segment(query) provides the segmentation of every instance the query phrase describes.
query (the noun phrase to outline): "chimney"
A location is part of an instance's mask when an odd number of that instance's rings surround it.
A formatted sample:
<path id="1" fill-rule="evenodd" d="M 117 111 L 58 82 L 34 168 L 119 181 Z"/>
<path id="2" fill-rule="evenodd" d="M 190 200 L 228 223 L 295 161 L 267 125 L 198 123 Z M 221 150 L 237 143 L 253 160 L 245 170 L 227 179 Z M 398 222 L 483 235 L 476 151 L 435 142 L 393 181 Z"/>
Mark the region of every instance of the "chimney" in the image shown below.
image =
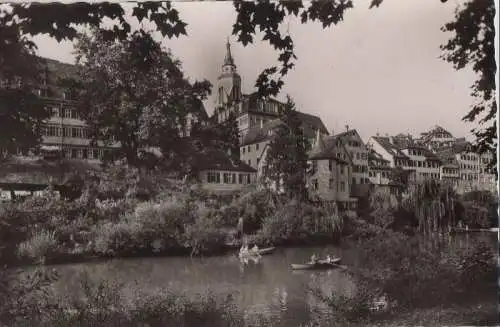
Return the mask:
<path id="1" fill-rule="evenodd" d="M 345 125 L 346 131 L 349 131 L 349 125 Z"/>
<path id="2" fill-rule="evenodd" d="M 264 125 L 263 120 L 263 119 L 260 119 L 260 128 L 263 128 L 263 123 Z"/>

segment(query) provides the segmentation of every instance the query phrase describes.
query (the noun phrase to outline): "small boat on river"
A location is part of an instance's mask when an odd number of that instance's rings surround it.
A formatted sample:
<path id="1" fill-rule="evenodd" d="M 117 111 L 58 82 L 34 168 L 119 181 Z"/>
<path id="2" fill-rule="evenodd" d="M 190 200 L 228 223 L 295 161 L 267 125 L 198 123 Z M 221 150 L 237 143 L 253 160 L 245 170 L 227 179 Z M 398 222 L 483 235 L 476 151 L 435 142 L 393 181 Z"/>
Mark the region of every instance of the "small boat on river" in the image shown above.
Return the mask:
<path id="1" fill-rule="evenodd" d="M 274 251 L 277 249 L 274 247 L 266 247 L 268 248 L 257 249 L 256 251 L 252 250 L 249 250 L 245 252 L 241 252 L 241 251 L 237 254 L 241 257 L 251 257 L 267 255 L 274 253 Z"/>
<path id="2" fill-rule="evenodd" d="M 319 260 L 315 262 L 309 262 L 302 264 L 291 264 L 291 268 L 294 270 L 314 270 L 325 269 L 346 268 L 344 267 L 339 264 L 341 260 L 340 258 L 335 258 L 331 260 Z"/>
<path id="3" fill-rule="evenodd" d="M 259 255 L 266 255 L 271 254 L 277 249 L 274 247 L 266 247 L 268 248 L 263 248 L 258 250 Z"/>

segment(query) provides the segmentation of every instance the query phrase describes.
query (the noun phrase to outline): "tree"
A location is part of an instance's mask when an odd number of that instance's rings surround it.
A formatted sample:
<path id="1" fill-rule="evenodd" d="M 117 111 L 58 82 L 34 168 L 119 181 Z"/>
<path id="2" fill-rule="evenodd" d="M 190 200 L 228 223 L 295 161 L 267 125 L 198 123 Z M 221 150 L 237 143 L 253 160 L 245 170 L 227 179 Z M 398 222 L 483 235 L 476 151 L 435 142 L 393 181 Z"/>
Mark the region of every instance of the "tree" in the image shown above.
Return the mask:
<path id="1" fill-rule="evenodd" d="M 300 17 L 301 23 L 320 21 L 324 28 L 339 24 L 343 19 L 345 12 L 353 7 L 353 0 L 339 0 L 331 1 L 313 0 L 306 6 L 300 1 L 283 1 L 279 2 L 261 1 L 255 2 L 235 0 L 233 2 L 237 15 L 232 32 L 244 46 L 252 43 L 258 31 L 264 34 L 263 40 L 268 42 L 278 53 L 278 57 L 281 67 L 269 67 L 260 74 L 255 84 L 261 96 L 276 95 L 284 84 L 283 77 L 293 68 L 296 58 L 292 36 L 282 28 L 289 16 Z M 457 13 L 455 21 L 445 25 L 444 30 L 455 32 L 455 36 L 442 49 L 448 53 L 444 58 L 453 63 L 458 70 L 471 64 L 480 76 L 473 89 L 473 94 L 483 98 L 484 103 L 476 105 L 464 119 L 468 121 L 475 121 L 482 112 L 487 115 L 478 122 L 482 125 L 492 124 L 483 129 L 475 130 L 480 151 L 496 148 L 495 136 L 497 127 L 495 123 L 496 104 L 493 99 L 494 81 L 495 69 L 493 45 L 494 32 L 493 28 L 494 8 L 494 0 L 471 0 Z M 26 3 L 12 6 L 13 12 L 6 21 L 18 25 L 23 34 L 35 34 L 46 33 L 59 40 L 76 38 L 78 27 L 84 25 L 101 29 L 106 39 L 126 39 L 132 32 L 124 10 L 119 3 L 83 3 L 65 4 L 53 3 L 47 4 Z M 177 10 L 168 2 L 143 2 L 132 5 L 132 17 L 140 22 L 147 21 L 154 23 L 158 31 L 164 36 L 172 37 L 186 34 L 186 23 L 182 21 Z M 104 28 L 101 24 L 106 17 L 113 21 L 109 28 Z M 370 8 L 380 6 L 383 0 L 370 0 Z"/>
<path id="2" fill-rule="evenodd" d="M 49 117 L 49 112 L 45 110 L 43 104 L 35 93 L 36 88 L 40 81 L 39 59 L 34 55 L 36 46 L 20 33 L 19 26 L 8 23 L 8 17 L 0 15 L 0 130 L 2 131 L 0 139 L 0 159 L 15 153 L 20 149 L 28 150 L 38 146 L 40 139 L 40 125 L 43 120 Z"/>
<path id="3" fill-rule="evenodd" d="M 325 28 L 343 20 L 344 11 L 352 7 L 352 0 L 324 1 L 314 1 L 306 8 L 301 1 L 286 1 L 273 3 L 269 1 L 250 2 L 235 0 L 233 2 L 237 15 L 236 21 L 233 26 L 233 34 L 245 46 L 253 42 L 254 37 L 258 30 L 264 33 L 263 40 L 267 42 L 279 52 L 278 60 L 282 67 L 271 67 L 264 70 L 256 81 L 256 85 L 261 95 L 276 95 L 284 83 L 282 79 L 294 65 L 295 56 L 293 40 L 289 34 L 281 32 L 280 28 L 286 17 L 291 16 L 300 17 L 303 24 L 309 21 L 321 21 Z M 77 28 L 82 25 L 101 29 L 106 40 L 115 39 L 126 39 L 133 32 L 130 23 L 127 19 L 123 7 L 118 3 L 79 3 L 67 4 L 53 3 L 47 4 L 29 3 L 12 5 L 14 13 L 9 16 L 11 21 L 16 21 L 23 33 L 33 35 L 46 33 L 60 40 L 67 39 L 71 40 L 77 37 Z M 163 37 L 177 37 L 181 35 L 186 35 L 186 24 L 180 17 L 178 12 L 172 5 L 170 1 L 164 2 L 141 2 L 133 5 L 131 16 L 141 22 L 153 22 Z M 102 23 L 105 17 L 113 21 L 109 28 L 103 28 Z M 381 0 L 372 0 L 372 5 L 377 4 Z"/>
<path id="4" fill-rule="evenodd" d="M 186 116 L 191 113 L 196 115 L 199 108 L 199 103 L 209 91 L 210 83 L 205 81 L 191 85 L 184 77 L 178 61 L 172 59 L 170 54 L 162 50 L 161 46 L 146 32 L 137 32 L 122 41 L 106 41 L 101 33 L 96 30 L 90 35 L 80 35 L 76 46 L 78 74 L 76 83 L 79 85 L 78 106 L 80 112 L 90 127 L 90 135 L 94 141 L 109 145 L 116 141 L 119 149 L 116 154 L 126 158 L 128 163 L 136 166 L 140 164 L 140 151 L 150 147 L 159 147 L 164 155 L 175 150 L 174 143 L 179 140 L 179 126 L 186 124 Z M 145 50 L 148 54 L 144 55 Z"/>
<path id="5" fill-rule="evenodd" d="M 306 184 L 307 154 L 306 150 L 308 146 L 306 137 L 305 137 L 301 127 L 301 122 L 297 114 L 293 100 L 287 95 L 287 101 L 281 118 L 282 122 L 273 132 L 273 136 L 269 144 L 263 175 L 264 179 L 268 180 L 275 184 L 278 190 L 283 188 L 286 194 L 290 197 L 302 199 L 306 198 Z"/>
<path id="6" fill-rule="evenodd" d="M 232 158 L 236 159 L 240 159 L 240 149 L 239 134 L 239 130 L 235 114 L 230 112 L 228 119 L 224 122 L 220 124 L 219 128 L 217 128 L 218 133 L 217 138 L 219 142 L 219 147 L 223 150 L 229 153 Z"/>
<path id="7" fill-rule="evenodd" d="M 495 97 L 495 80 L 496 68 L 494 42 L 495 32 L 494 22 L 495 14 L 495 2 L 491 0 L 469 0 L 456 12 L 454 21 L 448 23 L 443 26 L 442 30 L 446 32 L 453 32 L 454 36 L 440 48 L 444 51 L 442 58 L 454 65 L 455 69 L 459 70 L 471 66 L 478 78 L 471 87 L 471 95 L 478 100 L 472 107 L 470 112 L 462 120 L 470 122 L 478 121 L 480 128 L 472 130 L 476 137 L 476 148 L 481 153 L 491 150 L 494 159 L 490 167 L 498 174 L 496 167 L 496 151 L 498 143 L 498 137 L 496 120 L 497 108 Z"/>

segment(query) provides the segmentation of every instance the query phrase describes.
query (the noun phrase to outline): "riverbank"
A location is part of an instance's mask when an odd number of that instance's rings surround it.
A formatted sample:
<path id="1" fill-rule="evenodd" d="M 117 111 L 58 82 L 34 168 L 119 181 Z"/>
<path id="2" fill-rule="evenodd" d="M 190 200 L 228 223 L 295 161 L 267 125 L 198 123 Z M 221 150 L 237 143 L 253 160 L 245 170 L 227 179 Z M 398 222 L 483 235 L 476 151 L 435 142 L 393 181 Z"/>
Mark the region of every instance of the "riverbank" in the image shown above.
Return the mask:
<path id="1" fill-rule="evenodd" d="M 349 324 L 352 327 L 389 327 L 412 326 L 498 326 L 499 322 L 498 304 L 494 299 L 490 299 L 462 305 L 441 306 L 435 308 L 421 309 L 404 312 L 381 319 L 374 319 L 371 321 L 365 321 L 361 323 Z M 324 325 L 327 326 L 342 326 L 340 325 Z M 320 322 L 319 326 L 322 326 Z"/>
<path id="2" fill-rule="evenodd" d="M 199 194 L 187 193 L 175 193 L 161 194 L 153 200 L 122 199 L 102 201 L 83 196 L 76 201 L 65 201 L 49 196 L 27 199 L 23 202 L 4 204 L 0 211 L 0 219 L 7 227 L 0 231 L 4 245 L 2 264 L 56 264 L 92 261 L 100 259 L 170 256 L 205 256 L 222 255 L 241 247 L 241 239 L 235 227 L 240 219 L 244 222 L 240 229 L 249 234 L 248 241 L 261 247 L 272 245 L 284 246 L 299 245 L 332 244 L 340 239 L 344 217 L 335 208 L 324 205 L 319 206 L 285 199 L 267 192 L 252 191 L 230 201 L 208 200 Z"/>
<path id="3" fill-rule="evenodd" d="M 483 297 L 460 307 L 457 302 L 459 298 L 472 298 L 474 293 L 496 295 L 494 285 L 486 283 L 496 279 L 487 250 L 477 246 L 479 242 L 471 242 L 465 247 L 456 242 L 453 249 L 442 248 L 442 254 L 436 249 L 416 246 L 418 241 L 426 244 L 422 238 L 410 238 L 388 231 L 374 239 L 352 244 L 348 247 L 278 248 L 273 255 L 263 257 L 259 264 L 242 265 L 236 256 L 197 258 L 190 259 L 183 257 L 158 259 L 112 260 L 107 262 L 78 265 L 66 265 L 45 269 L 57 272 L 59 278 L 50 285 L 61 299 L 60 304 L 80 303 L 68 298 L 69 293 L 80 299 L 82 289 L 95 299 L 88 301 L 85 310 L 78 306 L 64 309 L 81 314 L 84 320 L 98 326 L 134 326 L 140 323 L 147 323 L 151 326 L 165 326 L 165 321 L 172 322 L 182 320 L 184 304 L 187 308 L 186 314 L 193 314 L 190 308 L 195 307 L 198 317 L 210 320 L 213 314 L 223 320 L 223 313 L 234 308 L 233 318 L 242 323 L 238 326 L 250 325 L 246 312 L 262 312 L 266 315 L 259 326 L 303 326 L 309 316 L 309 310 L 317 309 L 324 313 L 319 318 L 328 318 L 329 312 L 336 317 L 343 316 L 352 317 L 349 309 L 376 295 L 381 290 L 388 293 L 388 297 L 400 303 L 383 321 L 379 316 L 368 314 L 358 326 L 375 325 L 383 326 L 412 325 L 413 320 L 419 322 L 419 312 L 432 322 L 432 311 L 427 302 L 431 300 L 437 314 L 445 314 L 452 318 L 453 309 L 486 303 Z M 323 256 L 328 253 L 343 258 L 350 269 L 346 271 L 335 270 L 307 272 L 295 275 L 290 269 L 290 263 L 305 262 L 313 252 Z M 114 293 L 103 292 L 100 283 L 79 282 L 83 277 L 119 288 L 128 306 L 114 316 L 108 313 L 116 306 Z M 332 294 L 354 296 L 352 302 L 336 302 L 318 297 L 308 288 L 317 285 L 326 296 Z M 59 303 L 56 297 L 45 300 L 35 297 L 38 303 Z M 44 266 L 24 270 L 25 274 L 43 270 Z M 99 314 L 107 319 L 98 320 L 90 310 L 100 310 Z M 160 317 L 164 323 L 153 323 L 148 317 Z M 197 295 L 205 291 L 213 293 L 216 298 Z M 180 308 L 174 299 L 180 297 L 186 295 Z M 150 295 L 149 300 L 144 300 L 136 291 Z M 337 324 L 337 326 L 357 325 L 355 321 Z M 362 283 L 368 279 L 373 287 L 364 288 Z M 165 298 L 162 288 L 167 288 L 171 296 Z M 57 310 L 51 313 L 52 319 L 59 319 Z M 229 321 L 221 320 L 224 326 L 235 326 Z M 71 326 L 72 316 L 67 316 L 65 321 Z M 215 309 L 211 306 L 214 301 L 221 305 Z M 456 236 L 465 240 L 470 241 L 471 237 Z M 339 314 L 335 309 L 340 307 L 344 311 Z M 334 323 L 314 326 L 335 326 Z M 183 326 L 199 326 L 194 323 Z M 410 303 L 401 302 L 410 298 Z M 27 282 L 31 288 L 32 279 Z M 44 296 L 42 291 L 36 296 Z M 356 312 L 353 317 L 361 316 Z"/>

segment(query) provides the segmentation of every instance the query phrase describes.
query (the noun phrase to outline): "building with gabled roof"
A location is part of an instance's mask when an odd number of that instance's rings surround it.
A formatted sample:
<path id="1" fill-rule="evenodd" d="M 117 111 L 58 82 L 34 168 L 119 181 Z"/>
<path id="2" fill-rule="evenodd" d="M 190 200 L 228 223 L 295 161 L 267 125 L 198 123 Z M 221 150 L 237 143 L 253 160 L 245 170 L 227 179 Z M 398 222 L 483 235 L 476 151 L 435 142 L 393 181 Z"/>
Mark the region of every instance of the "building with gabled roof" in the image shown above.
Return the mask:
<path id="1" fill-rule="evenodd" d="M 356 199 L 351 196 L 352 188 L 352 170 L 351 159 L 346 151 L 345 147 L 339 138 L 331 137 L 325 137 L 317 130 L 315 141 L 312 148 L 308 153 L 308 160 L 310 169 L 308 173 L 307 181 L 309 197 L 313 200 L 328 201 L 335 201 L 341 210 L 348 210 L 353 209 L 356 205 Z"/>
<path id="2" fill-rule="evenodd" d="M 440 173 L 440 180 L 449 182 L 454 186 L 458 186 L 460 178 L 460 165 L 456 157 L 454 152 L 453 147 L 448 146 L 446 147 L 442 147 L 436 150 L 435 153 L 441 160 Z"/>
<path id="3" fill-rule="evenodd" d="M 257 169 L 264 155 L 264 150 L 273 136 L 274 131 L 285 123 L 280 118 L 276 118 L 260 125 L 251 127 L 242 138 L 240 145 L 240 158 L 249 165 Z M 305 136 L 308 140 L 308 144 L 311 145 L 314 141 L 317 130 L 323 135 L 328 133 L 322 121 L 317 117 L 299 112 L 296 112 L 298 118 L 301 122 L 301 128 Z"/>
<path id="4" fill-rule="evenodd" d="M 401 151 L 399 147 L 392 142 L 390 137 L 371 136 L 368 141 L 367 146 L 372 150 L 381 155 L 383 159 L 388 160 L 391 167 L 399 167 L 403 168 L 405 167 L 409 167 L 409 161 L 410 159 L 405 153 Z"/>
<path id="5" fill-rule="evenodd" d="M 399 148 L 404 154 L 408 156 L 409 160 L 408 161 L 409 167 L 415 169 L 417 181 L 434 180 L 440 179 L 440 172 L 441 160 L 431 151 L 421 145 L 409 145 Z"/>
<path id="6" fill-rule="evenodd" d="M 341 140 L 344 145 L 349 153 L 352 160 L 352 180 L 351 184 L 355 185 L 358 184 L 369 184 L 368 161 L 368 153 L 369 151 L 367 147 L 359 134 L 356 129 L 349 129 L 349 125 L 346 125 L 346 131 L 334 135 L 333 138 L 337 138 Z"/>
<path id="7" fill-rule="evenodd" d="M 419 142 L 429 149 L 434 150 L 440 147 L 447 146 L 451 146 L 455 141 L 454 137 L 449 131 L 438 125 L 436 125 L 428 131 L 420 134 Z"/>
<path id="8" fill-rule="evenodd" d="M 203 151 L 204 152 L 197 153 L 196 164 L 197 177 L 204 189 L 217 192 L 232 192 L 241 190 L 251 185 L 255 185 L 257 176 L 257 170 L 238 159 L 233 158 L 223 151 L 216 149 L 210 148 Z"/>

